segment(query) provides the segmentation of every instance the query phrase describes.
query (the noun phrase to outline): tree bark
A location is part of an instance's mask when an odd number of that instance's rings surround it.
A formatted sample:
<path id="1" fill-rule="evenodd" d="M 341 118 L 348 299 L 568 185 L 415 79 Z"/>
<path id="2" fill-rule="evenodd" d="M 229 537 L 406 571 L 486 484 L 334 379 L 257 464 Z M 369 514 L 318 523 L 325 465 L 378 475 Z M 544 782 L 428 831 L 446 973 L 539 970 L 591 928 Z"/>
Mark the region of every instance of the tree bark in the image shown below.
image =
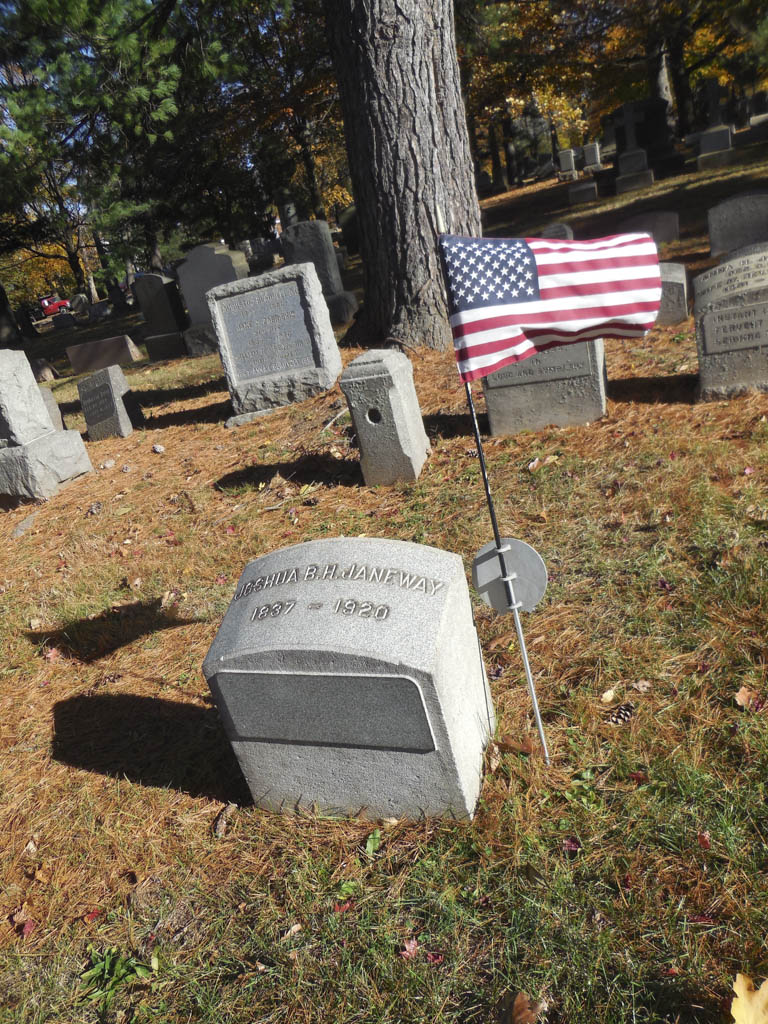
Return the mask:
<path id="1" fill-rule="evenodd" d="M 66 258 L 75 279 L 76 285 L 76 291 L 79 293 L 84 293 L 86 288 L 85 276 L 81 260 L 77 248 L 66 245 Z"/>
<path id="2" fill-rule="evenodd" d="M 351 178 L 360 229 L 365 295 L 362 310 L 348 337 L 358 343 L 369 345 L 396 344 L 444 349 L 452 344 L 436 242 L 440 213 L 449 231 L 479 236 L 481 229 L 456 52 L 451 0 L 324 0 L 328 37 L 340 89 Z"/>

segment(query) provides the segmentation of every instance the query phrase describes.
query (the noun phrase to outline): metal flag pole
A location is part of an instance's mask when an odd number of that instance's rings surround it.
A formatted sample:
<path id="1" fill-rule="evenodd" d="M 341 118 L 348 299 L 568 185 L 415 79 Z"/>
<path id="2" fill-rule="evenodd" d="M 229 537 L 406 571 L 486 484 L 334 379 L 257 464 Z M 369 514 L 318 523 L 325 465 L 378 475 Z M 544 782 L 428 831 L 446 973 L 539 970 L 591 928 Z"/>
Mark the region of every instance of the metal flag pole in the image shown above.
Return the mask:
<path id="1" fill-rule="evenodd" d="M 518 641 L 522 656 L 528 689 L 532 704 L 534 716 L 542 747 L 546 766 L 550 766 L 550 759 L 534 683 L 530 667 L 519 611 L 521 604 L 515 597 L 513 583 L 518 574 L 508 572 L 504 553 L 510 549 L 503 544 L 499 529 L 490 486 L 478 422 L 471 389 L 469 382 L 465 382 L 465 389 L 472 422 L 488 509 L 494 535 L 494 539 L 508 606 L 513 613 Z"/>
<path id="2" fill-rule="evenodd" d="M 516 598 L 512 584 L 518 575 L 507 570 L 505 552 L 509 551 L 509 546 L 503 544 L 499 529 L 487 471 L 484 452 L 475 408 L 470 383 L 465 381 L 465 391 L 472 420 L 475 439 L 488 508 L 492 526 L 496 551 L 499 561 L 501 581 L 504 585 L 506 601 L 509 609 L 513 614 L 518 641 L 522 656 L 527 685 L 546 765 L 550 766 L 550 759 L 536 692 L 528 657 L 519 611 L 522 605 Z M 435 210 L 437 233 L 447 233 L 442 211 L 438 205 Z"/>

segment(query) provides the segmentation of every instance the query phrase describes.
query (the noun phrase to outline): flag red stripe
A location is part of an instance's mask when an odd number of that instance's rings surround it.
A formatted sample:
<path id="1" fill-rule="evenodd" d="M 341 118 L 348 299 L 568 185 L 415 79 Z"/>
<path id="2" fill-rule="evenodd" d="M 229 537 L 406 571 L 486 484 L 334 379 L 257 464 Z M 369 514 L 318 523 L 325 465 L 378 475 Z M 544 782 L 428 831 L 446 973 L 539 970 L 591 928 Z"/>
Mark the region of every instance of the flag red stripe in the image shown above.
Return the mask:
<path id="1" fill-rule="evenodd" d="M 510 346 L 519 344 L 527 340 L 534 344 L 537 351 L 550 347 L 611 335 L 613 331 L 621 331 L 620 337 L 641 337 L 649 328 L 653 322 L 635 325 L 628 325 L 619 319 L 591 327 L 578 334 L 560 334 L 555 330 L 542 328 L 504 339 L 477 344 L 455 346 L 455 353 L 457 361 L 474 357 L 505 352 Z M 555 339 L 540 345 L 536 344 L 536 337 L 555 336 Z M 530 350 L 525 353 L 513 356 L 515 361 L 529 357 L 533 354 Z M 487 369 L 483 372 L 492 372 Z"/>
<path id="2" fill-rule="evenodd" d="M 578 273 L 597 270 L 630 269 L 634 270 L 643 267 L 654 268 L 655 261 L 643 256 L 614 256 L 610 257 L 595 257 L 591 259 L 572 263 L 563 261 L 548 263 L 537 263 L 538 274 L 543 277 L 568 273 Z"/>
<path id="3" fill-rule="evenodd" d="M 518 328 L 526 333 L 540 324 L 545 325 L 552 322 L 575 321 L 605 316 L 612 319 L 627 314 L 648 312 L 654 314 L 658 309 L 658 302 L 652 300 L 641 302 L 634 300 L 626 304 L 618 303 L 599 305 L 570 310 L 564 309 L 525 314 L 525 305 L 521 303 L 521 312 L 494 317 L 490 316 L 470 323 L 458 324 L 452 328 L 454 338 L 465 337 L 488 330 L 507 327 Z M 567 328 L 552 327 L 553 332 L 559 330 L 568 335 Z M 651 323 L 656 318 L 652 316 Z"/>

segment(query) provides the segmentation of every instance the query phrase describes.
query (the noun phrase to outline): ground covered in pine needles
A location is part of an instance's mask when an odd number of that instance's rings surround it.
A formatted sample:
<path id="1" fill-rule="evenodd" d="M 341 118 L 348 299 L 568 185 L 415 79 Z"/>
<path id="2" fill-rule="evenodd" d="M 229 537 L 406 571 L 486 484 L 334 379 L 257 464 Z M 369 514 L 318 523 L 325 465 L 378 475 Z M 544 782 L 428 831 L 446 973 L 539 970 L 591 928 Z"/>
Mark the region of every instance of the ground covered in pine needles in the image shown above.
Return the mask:
<path id="1" fill-rule="evenodd" d="M 486 453 L 503 532 L 533 544 L 549 565 L 548 595 L 524 623 L 554 765 L 548 771 L 541 761 L 512 622 L 475 601 L 475 614 L 500 722 L 475 821 L 343 821 L 308 815 L 283 817 L 251 807 L 199 668 L 246 561 L 276 548 L 324 536 L 384 536 L 438 546 L 471 558 L 491 536 L 470 424 L 451 353 L 410 352 L 433 451 L 417 483 L 365 488 L 339 387 L 232 432 L 224 429 L 228 395 L 217 357 L 140 366 L 125 372 L 144 405 L 148 423 L 130 437 L 87 444 L 95 470 L 44 504 L 0 512 L 0 635 L 4 652 L 0 673 L 0 1022 L 217 1022 L 525 1022 L 517 993 L 527 992 L 549 1024 L 727 1021 L 732 979 L 739 970 L 761 979 L 768 971 L 767 679 L 768 545 L 768 395 L 751 394 L 723 403 L 695 404 L 696 354 L 692 321 L 636 341 L 608 341 L 609 413 L 600 423 L 489 440 Z M 82 427 L 72 378 L 52 386 L 72 425 Z M 685 252 L 705 254 L 706 238 L 692 235 Z"/>

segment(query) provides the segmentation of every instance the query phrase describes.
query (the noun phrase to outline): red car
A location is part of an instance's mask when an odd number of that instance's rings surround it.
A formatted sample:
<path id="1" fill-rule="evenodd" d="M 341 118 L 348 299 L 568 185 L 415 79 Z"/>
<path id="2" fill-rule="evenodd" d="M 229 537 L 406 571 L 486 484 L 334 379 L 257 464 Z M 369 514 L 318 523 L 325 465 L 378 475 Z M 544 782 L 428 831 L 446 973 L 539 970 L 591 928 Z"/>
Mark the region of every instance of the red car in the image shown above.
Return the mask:
<path id="1" fill-rule="evenodd" d="M 64 310 L 69 310 L 70 306 L 69 300 L 59 298 L 56 294 L 40 297 L 38 298 L 42 309 L 45 316 L 52 316 Z"/>

